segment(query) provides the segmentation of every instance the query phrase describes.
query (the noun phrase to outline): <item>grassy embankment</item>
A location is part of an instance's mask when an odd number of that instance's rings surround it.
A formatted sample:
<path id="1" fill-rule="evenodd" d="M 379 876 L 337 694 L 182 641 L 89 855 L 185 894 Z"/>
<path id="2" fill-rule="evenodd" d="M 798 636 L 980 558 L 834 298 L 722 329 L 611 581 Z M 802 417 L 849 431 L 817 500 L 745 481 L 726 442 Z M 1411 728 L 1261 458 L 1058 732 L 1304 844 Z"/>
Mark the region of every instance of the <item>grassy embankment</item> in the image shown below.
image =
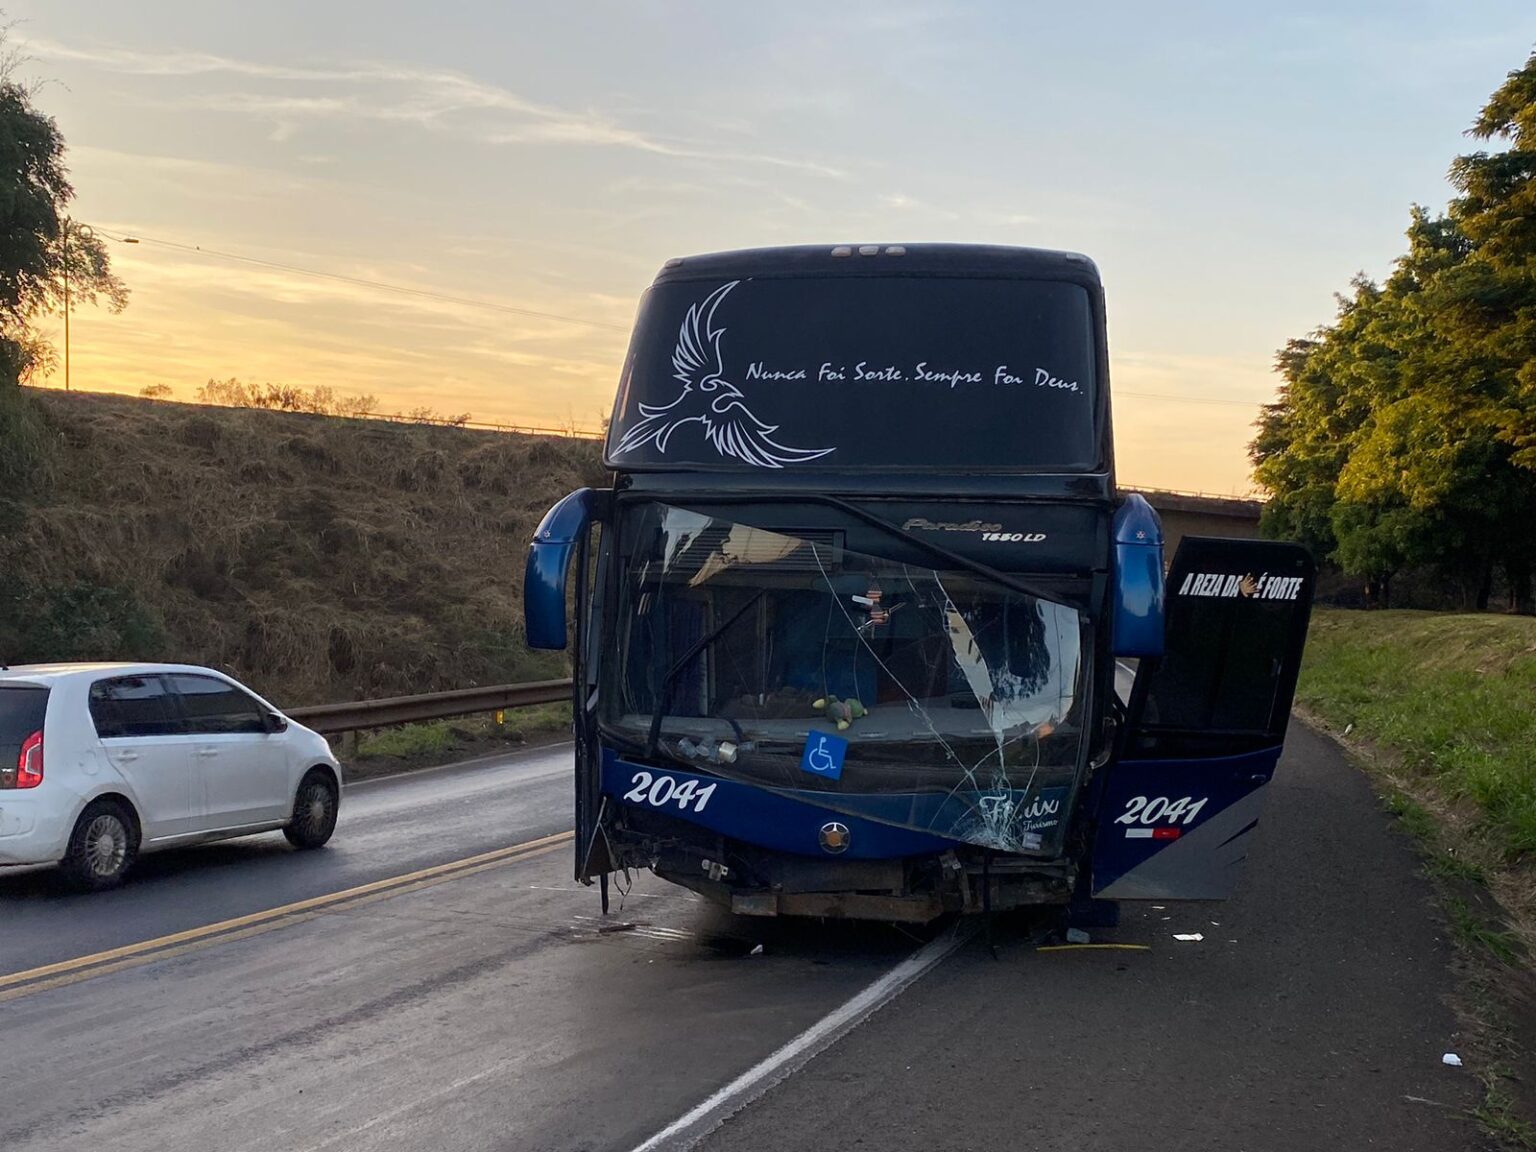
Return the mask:
<path id="1" fill-rule="evenodd" d="M 1486 1099 L 1477 1114 L 1486 1131 L 1505 1147 L 1536 1148 L 1536 1128 L 1518 1114 L 1536 1115 L 1536 1086 L 1530 1066 L 1536 1032 L 1536 900 L 1536 619 L 1491 615 L 1320 610 L 1315 614 L 1298 694 L 1299 707 L 1354 750 L 1405 829 L 1418 841 L 1461 954 L 1459 1007 L 1478 1052 Z"/>
<path id="2" fill-rule="evenodd" d="M 561 494 L 603 478 L 596 443 L 388 422 L 194 406 L 111 396 L 29 391 L 22 393 L 36 446 L 26 483 L 0 484 L 0 660 L 165 659 L 207 664 L 227 670 L 283 706 L 371 698 L 564 675 L 564 658 L 527 650 L 521 620 L 522 574 L 527 543 L 540 516 Z M 363 739 L 360 748 L 401 763 L 421 754 L 451 755 L 505 735 L 487 721 L 467 721 Z M 504 730 L 523 734 L 556 717 L 512 711 Z"/>

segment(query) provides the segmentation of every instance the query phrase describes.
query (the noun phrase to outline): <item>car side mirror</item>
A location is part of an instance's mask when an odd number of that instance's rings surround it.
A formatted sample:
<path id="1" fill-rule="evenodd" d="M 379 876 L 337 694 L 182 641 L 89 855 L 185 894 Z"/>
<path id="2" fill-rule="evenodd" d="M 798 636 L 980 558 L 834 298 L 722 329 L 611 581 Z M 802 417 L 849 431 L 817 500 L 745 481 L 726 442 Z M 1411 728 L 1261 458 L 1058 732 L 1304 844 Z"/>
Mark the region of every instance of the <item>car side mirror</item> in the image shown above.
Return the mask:
<path id="1" fill-rule="evenodd" d="M 284 716 L 274 712 L 267 712 L 264 716 L 264 729 L 269 734 L 276 734 L 286 731 L 288 727 L 288 722 Z"/>

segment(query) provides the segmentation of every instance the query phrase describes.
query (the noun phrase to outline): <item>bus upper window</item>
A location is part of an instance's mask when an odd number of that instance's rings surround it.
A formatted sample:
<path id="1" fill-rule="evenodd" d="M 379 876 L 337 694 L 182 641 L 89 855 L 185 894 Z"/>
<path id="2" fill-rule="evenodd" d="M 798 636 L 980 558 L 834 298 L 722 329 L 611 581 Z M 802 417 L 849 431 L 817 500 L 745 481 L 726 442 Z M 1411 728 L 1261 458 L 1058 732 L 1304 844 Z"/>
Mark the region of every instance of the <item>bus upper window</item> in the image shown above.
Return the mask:
<path id="1" fill-rule="evenodd" d="M 1044 280 L 919 277 L 837 277 L 668 282 L 652 287 L 642 305 L 618 398 L 606 456 L 615 468 L 911 468 L 977 471 L 1087 471 L 1098 467 L 1096 316 L 1089 290 L 1079 284 Z"/>

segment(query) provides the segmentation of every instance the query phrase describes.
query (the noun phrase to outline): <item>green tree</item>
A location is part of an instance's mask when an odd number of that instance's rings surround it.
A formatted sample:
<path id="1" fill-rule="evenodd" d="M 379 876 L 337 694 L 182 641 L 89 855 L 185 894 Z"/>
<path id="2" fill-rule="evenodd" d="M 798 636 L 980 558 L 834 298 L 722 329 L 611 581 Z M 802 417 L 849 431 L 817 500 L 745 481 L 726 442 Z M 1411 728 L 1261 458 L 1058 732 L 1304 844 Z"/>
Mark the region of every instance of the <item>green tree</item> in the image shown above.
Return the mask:
<path id="1" fill-rule="evenodd" d="M 99 238 L 68 220 L 66 209 L 75 194 L 65 167 L 65 145 L 56 123 L 34 105 L 35 88 L 16 79 L 20 59 L 6 45 L 4 29 L 0 27 L 0 386 L 21 383 L 47 362 L 47 351 L 32 327 L 38 316 L 63 308 L 67 273 L 71 304 L 103 302 L 115 311 L 127 303 L 127 288 L 110 270 L 109 256 Z"/>
<path id="2" fill-rule="evenodd" d="M 1257 479 L 1272 493 L 1265 530 L 1300 539 L 1363 580 L 1384 601 L 1393 574 L 1406 567 L 1432 566 L 1460 588 L 1467 606 L 1487 607 L 1496 567 L 1506 572 L 1515 609 L 1529 612 L 1536 529 L 1529 512 L 1536 503 L 1536 57 L 1535 53 L 1493 96 L 1471 131 L 1475 137 L 1505 141 L 1505 150 L 1460 157 L 1452 167 L 1452 183 L 1460 193 L 1443 216 L 1413 208 L 1404 253 L 1383 285 L 1358 277 L 1331 324 L 1280 352 L 1276 365 L 1283 381 L 1277 401 L 1263 410 L 1250 451 Z"/>

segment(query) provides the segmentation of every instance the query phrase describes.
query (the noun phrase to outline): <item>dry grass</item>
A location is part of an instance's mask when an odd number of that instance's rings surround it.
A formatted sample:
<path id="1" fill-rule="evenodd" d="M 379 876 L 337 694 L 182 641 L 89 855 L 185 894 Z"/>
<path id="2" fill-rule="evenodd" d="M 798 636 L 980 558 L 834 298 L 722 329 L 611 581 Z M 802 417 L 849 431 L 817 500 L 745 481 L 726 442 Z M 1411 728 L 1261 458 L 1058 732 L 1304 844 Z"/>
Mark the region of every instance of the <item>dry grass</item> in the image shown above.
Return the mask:
<path id="1" fill-rule="evenodd" d="M 227 669 L 283 704 L 374 697 L 558 675 L 563 664 L 527 651 L 520 613 L 525 547 L 547 506 L 574 487 L 603 481 L 594 443 L 460 429 L 151 402 L 123 397 L 36 392 L 50 425 L 52 463 L 45 485 L 21 502 L 20 522 L 0 535 L 0 574 L 18 573 L 36 587 L 101 587 L 125 590 L 150 617 L 158 634 L 142 657 L 189 660 Z M 57 658 L 60 652 L 6 652 L 10 660 Z M 74 651 L 70 657 L 123 655 Z"/>

